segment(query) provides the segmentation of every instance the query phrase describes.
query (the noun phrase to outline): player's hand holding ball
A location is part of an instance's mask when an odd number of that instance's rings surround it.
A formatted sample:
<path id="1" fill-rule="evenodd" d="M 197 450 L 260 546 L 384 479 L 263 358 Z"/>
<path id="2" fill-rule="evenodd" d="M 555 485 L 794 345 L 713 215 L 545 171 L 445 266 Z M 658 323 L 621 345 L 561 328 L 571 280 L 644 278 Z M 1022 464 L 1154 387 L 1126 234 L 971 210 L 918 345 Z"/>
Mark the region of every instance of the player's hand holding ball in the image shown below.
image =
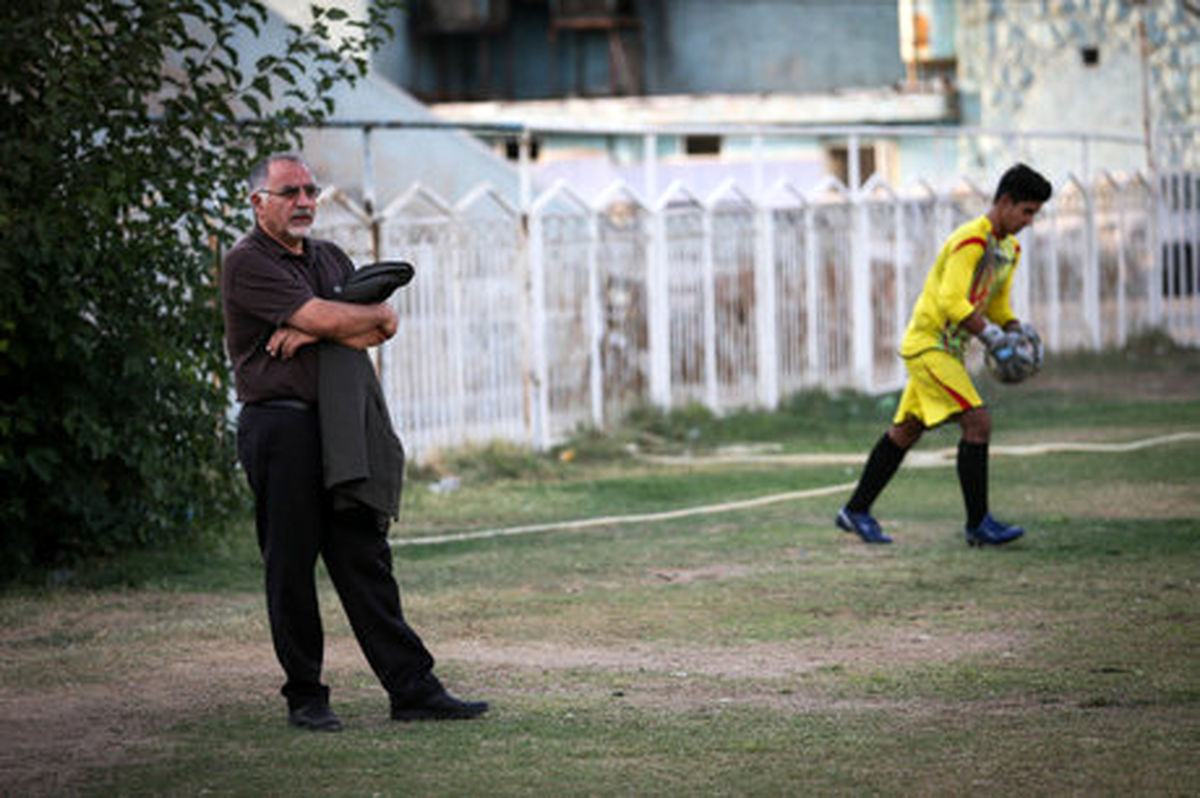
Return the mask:
<path id="1" fill-rule="evenodd" d="M 1019 331 L 1027 342 L 1032 351 L 1031 354 L 1033 361 L 1033 369 L 1029 376 L 1036 374 L 1041 370 L 1044 358 L 1044 349 L 1042 341 L 1035 327 L 1030 322 L 1021 322 L 1019 325 Z"/>
<path id="2" fill-rule="evenodd" d="M 988 323 L 984 330 L 978 336 L 986 347 L 985 364 L 992 376 L 1002 382 L 1011 384 L 1020 382 L 1037 373 L 1041 367 L 1043 355 L 1041 340 L 1032 325 L 1024 324 L 1015 325 L 1010 331 L 1004 331 L 992 323 Z"/>

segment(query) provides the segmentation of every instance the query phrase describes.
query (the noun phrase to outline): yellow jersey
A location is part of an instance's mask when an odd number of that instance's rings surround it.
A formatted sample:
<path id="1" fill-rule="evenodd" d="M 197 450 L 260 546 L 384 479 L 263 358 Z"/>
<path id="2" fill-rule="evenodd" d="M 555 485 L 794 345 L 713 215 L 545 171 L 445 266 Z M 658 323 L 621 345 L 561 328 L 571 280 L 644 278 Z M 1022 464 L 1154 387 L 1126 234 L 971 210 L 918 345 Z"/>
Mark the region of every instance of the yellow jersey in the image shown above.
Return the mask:
<path id="1" fill-rule="evenodd" d="M 943 351 L 962 359 L 972 335 L 960 324 L 975 311 L 982 311 L 986 318 L 1000 326 L 1016 318 L 1008 303 L 1013 274 L 1020 258 L 1020 245 L 1012 235 L 998 241 L 993 235 L 990 221 L 985 214 L 960 226 L 945 241 L 927 277 L 921 294 L 916 303 L 900 348 L 901 357 L 911 357 L 932 349 Z"/>

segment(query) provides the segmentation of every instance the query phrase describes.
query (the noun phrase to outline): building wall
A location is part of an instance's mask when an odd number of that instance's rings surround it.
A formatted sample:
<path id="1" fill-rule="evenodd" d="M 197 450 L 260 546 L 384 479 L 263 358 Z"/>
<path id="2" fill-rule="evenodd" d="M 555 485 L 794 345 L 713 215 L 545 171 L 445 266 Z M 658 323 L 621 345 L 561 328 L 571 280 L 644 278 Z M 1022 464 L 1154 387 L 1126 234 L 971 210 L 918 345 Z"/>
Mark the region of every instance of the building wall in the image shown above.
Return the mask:
<path id="1" fill-rule="evenodd" d="M 375 58 L 378 71 L 426 101 L 501 99 L 527 100 L 571 96 L 771 92 L 810 93 L 843 88 L 890 85 L 903 79 L 896 0 L 737 0 L 639 0 L 632 5 L 641 28 L 622 28 L 620 35 L 633 61 L 640 64 L 637 91 L 612 78 L 608 37 L 603 31 L 575 32 L 562 29 L 552 36 L 548 3 L 511 2 L 505 25 L 495 30 L 433 36 L 421 34 L 410 11 L 397 17 L 398 38 Z"/>
<path id="2" fill-rule="evenodd" d="M 743 0 L 733 3 L 710 0 L 664 0 L 660 2 L 643 2 L 647 56 L 646 82 L 650 93 L 820 92 L 841 88 L 889 85 L 901 80 L 905 72 L 900 57 L 896 0 L 856 0 L 850 3 L 821 0 Z"/>
<path id="3" fill-rule="evenodd" d="M 958 81 L 964 95 L 965 124 L 1020 130 L 1067 130 L 1142 137 L 1148 119 L 1154 127 L 1200 124 L 1200 17 L 1178 0 L 1148 0 L 1140 6 L 1126 0 L 1048 0 L 1042 3 L 985 3 L 974 0 L 958 0 L 957 17 Z M 1099 143 L 1087 157 L 1093 169 L 1126 170 L 1144 168 L 1147 159 L 1144 147 Z M 1055 172 L 1081 171 L 1085 156 L 1071 145 L 1045 143 L 1023 153 Z M 978 147 L 994 149 L 1011 146 L 1012 142 L 985 139 Z M 1144 23 L 1147 51 L 1143 59 L 1139 23 Z M 1149 91 L 1148 104 L 1142 89 L 1144 69 Z M 963 158 L 975 157 L 971 148 L 965 148 Z"/>

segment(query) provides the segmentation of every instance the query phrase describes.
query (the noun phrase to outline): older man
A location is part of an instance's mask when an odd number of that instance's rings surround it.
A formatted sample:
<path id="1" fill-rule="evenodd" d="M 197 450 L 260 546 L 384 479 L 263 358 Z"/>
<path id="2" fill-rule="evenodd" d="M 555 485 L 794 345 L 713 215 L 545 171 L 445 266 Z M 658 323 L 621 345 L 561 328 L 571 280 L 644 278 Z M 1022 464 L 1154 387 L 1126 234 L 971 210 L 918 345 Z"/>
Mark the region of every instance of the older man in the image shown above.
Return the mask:
<path id="1" fill-rule="evenodd" d="M 250 175 L 250 196 L 256 227 L 228 252 L 221 277 L 227 348 L 233 364 L 237 395 L 243 406 L 238 421 L 238 454 L 254 494 L 257 537 L 264 561 L 268 611 L 275 651 L 287 679 L 281 691 L 287 700 L 289 725 L 312 730 L 340 731 L 341 723 L 329 706 L 329 688 L 321 682 L 323 639 L 314 574 L 317 557 L 321 555 L 367 661 L 389 694 L 394 720 L 473 718 L 487 711 L 487 702 L 464 702 L 449 695 L 432 672 L 434 659 L 404 619 L 386 536 L 388 519 L 372 508 L 335 506 L 323 480 L 321 436 L 318 411 L 318 341 L 332 341 L 360 349 L 381 344 L 396 334 L 398 318 L 387 304 L 359 305 L 329 300 L 355 267 L 335 244 L 310 238 L 318 192 L 310 167 L 297 154 L 274 154 L 255 166 Z"/>

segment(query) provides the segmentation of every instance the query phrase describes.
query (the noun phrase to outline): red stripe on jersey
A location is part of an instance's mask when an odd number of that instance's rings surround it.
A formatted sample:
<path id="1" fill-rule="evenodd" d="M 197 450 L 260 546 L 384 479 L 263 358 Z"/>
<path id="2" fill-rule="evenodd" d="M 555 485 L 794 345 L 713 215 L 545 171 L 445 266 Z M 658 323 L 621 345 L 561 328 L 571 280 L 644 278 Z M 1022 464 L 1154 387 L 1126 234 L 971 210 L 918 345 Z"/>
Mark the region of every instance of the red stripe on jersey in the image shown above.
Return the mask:
<path id="1" fill-rule="evenodd" d="M 956 252 L 963 247 L 974 244 L 986 249 L 986 242 L 983 238 L 973 237 L 971 238 L 965 239 L 956 246 L 952 251 Z"/>
<path id="2" fill-rule="evenodd" d="M 940 381 L 932 371 L 927 366 L 926 370 L 932 380 L 938 384 L 942 389 L 948 393 L 955 402 L 959 405 L 962 410 L 970 410 L 972 406 L 969 401 L 949 386 Z"/>
<path id="3" fill-rule="evenodd" d="M 992 266 L 991 258 L 984 257 L 978 262 L 968 294 L 971 303 L 976 306 L 987 294 L 990 289 L 995 270 Z"/>
<path id="4" fill-rule="evenodd" d="M 1014 247 L 1015 253 L 1019 255 L 1019 254 L 1021 250 L 1021 246 L 1019 242 L 1018 241 L 1014 241 Z"/>
<path id="5" fill-rule="evenodd" d="M 992 281 L 993 269 L 979 269 L 976 273 L 971 287 L 969 293 L 969 300 L 974 305 L 980 302 L 987 294 Z"/>

